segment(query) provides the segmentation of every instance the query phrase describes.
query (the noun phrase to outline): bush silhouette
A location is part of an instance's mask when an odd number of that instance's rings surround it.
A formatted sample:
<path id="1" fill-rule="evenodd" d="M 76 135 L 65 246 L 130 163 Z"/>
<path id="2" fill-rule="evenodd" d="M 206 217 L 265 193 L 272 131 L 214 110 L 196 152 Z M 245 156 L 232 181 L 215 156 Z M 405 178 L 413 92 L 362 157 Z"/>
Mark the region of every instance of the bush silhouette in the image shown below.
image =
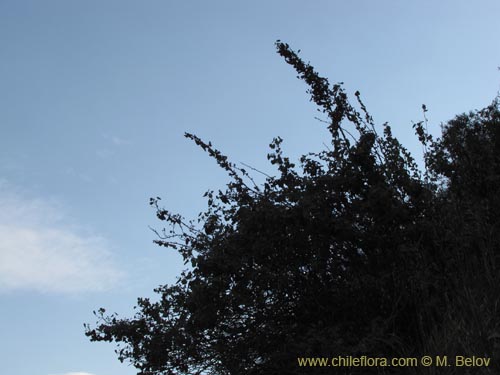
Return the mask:
<path id="1" fill-rule="evenodd" d="M 464 373 L 458 368 L 338 368 L 297 366 L 297 357 L 371 356 L 382 357 L 436 355 L 472 355 L 496 358 L 495 346 L 499 336 L 499 279 L 498 264 L 500 237 L 500 113 L 497 99 L 485 109 L 460 115 L 447 123 L 439 140 L 428 135 L 425 121 L 415 124 L 415 133 L 424 147 L 425 168 L 420 169 L 414 159 L 392 134 L 389 125 L 376 126 L 357 91 L 353 105 L 340 84 L 330 84 L 285 43 L 276 42 L 277 51 L 309 87 L 308 93 L 327 119 L 331 147 L 301 156 L 298 166 L 282 153 L 280 137 L 273 139 L 267 159 L 277 168 L 276 176 L 267 176 L 263 184 L 255 184 L 250 172 L 233 163 L 214 146 L 192 134 L 186 134 L 232 177 L 224 190 L 206 192 L 208 209 L 192 222 L 161 207 L 159 197 L 149 201 L 168 228 L 158 234 L 157 244 L 178 250 L 187 265 L 175 284 L 158 287 L 159 301 L 138 298 L 138 312 L 133 318 L 121 318 L 100 308 L 96 327 L 86 326 L 86 335 L 93 341 L 117 341 L 119 359 L 129 361 L 143 374 L 274 374 L 331 373 L 356 374 L 385 373 Z M 488 373 L 499 366 L 493 359 L 490 367 L 473 371 Z"/>

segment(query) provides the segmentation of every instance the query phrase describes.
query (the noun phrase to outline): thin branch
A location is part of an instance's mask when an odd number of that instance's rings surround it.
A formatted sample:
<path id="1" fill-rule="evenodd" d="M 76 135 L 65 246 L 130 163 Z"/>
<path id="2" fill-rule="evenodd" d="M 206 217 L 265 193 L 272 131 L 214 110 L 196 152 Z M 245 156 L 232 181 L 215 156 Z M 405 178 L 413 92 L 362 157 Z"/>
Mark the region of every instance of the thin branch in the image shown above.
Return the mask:
<path id="1" fill-rule="evenodd" d="M 261 171 L 243 162 L 241 162 L 239 163 L 243 165 L 248 168 L 249 168 L 254 171 L 259 173 L 271 179 L 273 178 L 273 177 L 264 172 Z"/>

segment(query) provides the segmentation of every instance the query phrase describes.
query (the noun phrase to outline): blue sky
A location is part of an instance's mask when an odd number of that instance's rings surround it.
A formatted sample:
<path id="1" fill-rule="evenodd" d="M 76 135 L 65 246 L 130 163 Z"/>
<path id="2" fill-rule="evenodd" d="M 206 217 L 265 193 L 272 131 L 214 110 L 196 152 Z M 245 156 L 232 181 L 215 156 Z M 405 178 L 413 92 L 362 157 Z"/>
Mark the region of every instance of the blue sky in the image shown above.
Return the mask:
<path id="1" fill-rule="evenodd" d="M 95 322 L 92 311 L 102 306 L 128 317 L 138 296 L 153 296 L 152 289 L 161 284 L 174 282 L 183 265 L 175 252 L 155 246 L 149 226 L 161 228 L 148 204 L 149 197 L 161 196 L 166 207 L 193 219 L 206 205 L 201 195 L 209 188 L 221 188 L 228 179 L 204 153 L 182 136 L 188 130 L 213 143 L 236 162 L 245 162 L 270 173 L 274 170 L 266 163 L 267 146 L 275 135 L 284 138 L 284 150 L 295 159 L 305 152 L 322 149 L 328 135 L 305 91 L 305 86 L 275 52 L 274 41 L 285 40 L 332 82 L 343 81 L 349 95 L 359 90 L 377 123 L 389 122 L 403 143 L 418 156 L 420 148 L 412 135 L 411 122 L 422 120 L 421 103 L 427 104 L 430 130 L 437 135 L 441 124 L 458 113 L 487 106 L 500 89 L 499 1 L 459 1 L 250 1 L 55 1 L 1 0 L 0 5 L 0 227 L 0 356 L 3 373 L 11 375 L 135 375 L 134 368 L 118 362 L 111 344 L 90 343 L 84 335 L 83 322 Z"/>

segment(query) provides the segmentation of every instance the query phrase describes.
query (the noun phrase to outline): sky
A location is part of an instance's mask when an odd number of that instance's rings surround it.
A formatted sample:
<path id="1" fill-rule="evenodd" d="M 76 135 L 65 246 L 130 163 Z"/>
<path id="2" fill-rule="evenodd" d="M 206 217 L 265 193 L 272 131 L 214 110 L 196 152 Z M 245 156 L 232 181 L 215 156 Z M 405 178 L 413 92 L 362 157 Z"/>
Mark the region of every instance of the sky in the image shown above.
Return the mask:
<path id="1" fill-rule="evenodd" d="M 407 2 L 392 0 L 240 1 L 0 0 L 0 372 L 12 375 L 133 375 L 136 369 L 116 359 L 114 344 L 92 343 L 85 337 L 83 324 L 96 322 L 92 312 L 101 307 L 129 318 L 138 297 L 154 297 L 153 289 L 160 285 L 174 282 L 184 266 L 175 251 L 153 245 L 154 235 L 150 228 L 162 229 L 148 198 L 160 196 L 165 207 L 192 219 L 207 207 L 202 195 L 206 190 L 223 188 L 228 179 L 212 160 L 183 135 L 187 130 L 212 143 L 235 162 L 243 162 L 271 174 L 275 171 L 265 160 L 272 137 L 282 136 L 284 150 L 295 161 L 304 153 L 322 150 L 328 134 L 306 92 L 307 87 L 275 51 L 275 40 L 285 41 L 332 83 L 343 82 L 351 98 L 358 89 L 378 125 L 388 121 L 401 141 L 418 157 L 422 150 L 413 134 L 412 122 L 422 121 L 422 103 L 428 107 L 429 131 L 439 136 L 441 125 L 458 114 L 487 106 L 500 91 L 499 0 L 452 0 Z"/>

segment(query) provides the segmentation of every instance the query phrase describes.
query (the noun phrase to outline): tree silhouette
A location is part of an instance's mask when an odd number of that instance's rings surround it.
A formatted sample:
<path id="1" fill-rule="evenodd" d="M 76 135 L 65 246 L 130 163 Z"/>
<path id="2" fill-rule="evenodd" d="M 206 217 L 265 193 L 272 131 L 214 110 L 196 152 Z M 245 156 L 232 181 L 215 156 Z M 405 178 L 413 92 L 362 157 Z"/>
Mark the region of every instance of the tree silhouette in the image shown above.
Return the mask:
<path id="1" fill-rule="evenodd" d="M 410 154 L 392 134 L 389 125 L 376 127 L 357 91 L 352 105 L 341 84 L 330 84 L 285 43 L 276 42 L 277 51 L 308 85 L 308 93 L 327 119 L 331 148 L 303 155 L 298 166 L 282 153 L 280 137 L 273 139 L 267 159 L 278 169 L 276 175 L 266 177 L 264 184 L 256 184 L 247 170 L 233 163 L 214 146 L 192 134 L 184 134 L 210 155 L 232 177 L 225 190 L 207 192 L 208 209 L 192 222 L 161 207 L 159 197 L 149 201 L 168 228 L 158 233 L 156 244 L 178 250 L 188 268 L 180 274 L 177 284 L 158 287 L 159 301 L 139 297 L 136 316 L 123 319 L 100 308 L 96 327 L 86 326 L 86 335 L 93 341 L 117 341 L 119 360 L 128 360 L 143 374 L 266 374 L 341 373 L 347 374 L 400 373 L 393 368 L 357 368 L 299 367 L 297 357 L 369 356 L 382 357 L 458 354 L 494 356 L 498 329 L 499 274 L 498 270 L 499 238 L 500 121 L 498 100 L 484 110 L 458 116 L 444 127 L 442 138 L 435 140 L 427 133 L 426 120 L 415 124 L 415 131 L 424 148 L 425 171 L 421 171 Z M 405 373 L 423 373 L 427 369 L 405 369 Z M 456 368 L 443 368 L 440 373 L 455 373 Z"/>

